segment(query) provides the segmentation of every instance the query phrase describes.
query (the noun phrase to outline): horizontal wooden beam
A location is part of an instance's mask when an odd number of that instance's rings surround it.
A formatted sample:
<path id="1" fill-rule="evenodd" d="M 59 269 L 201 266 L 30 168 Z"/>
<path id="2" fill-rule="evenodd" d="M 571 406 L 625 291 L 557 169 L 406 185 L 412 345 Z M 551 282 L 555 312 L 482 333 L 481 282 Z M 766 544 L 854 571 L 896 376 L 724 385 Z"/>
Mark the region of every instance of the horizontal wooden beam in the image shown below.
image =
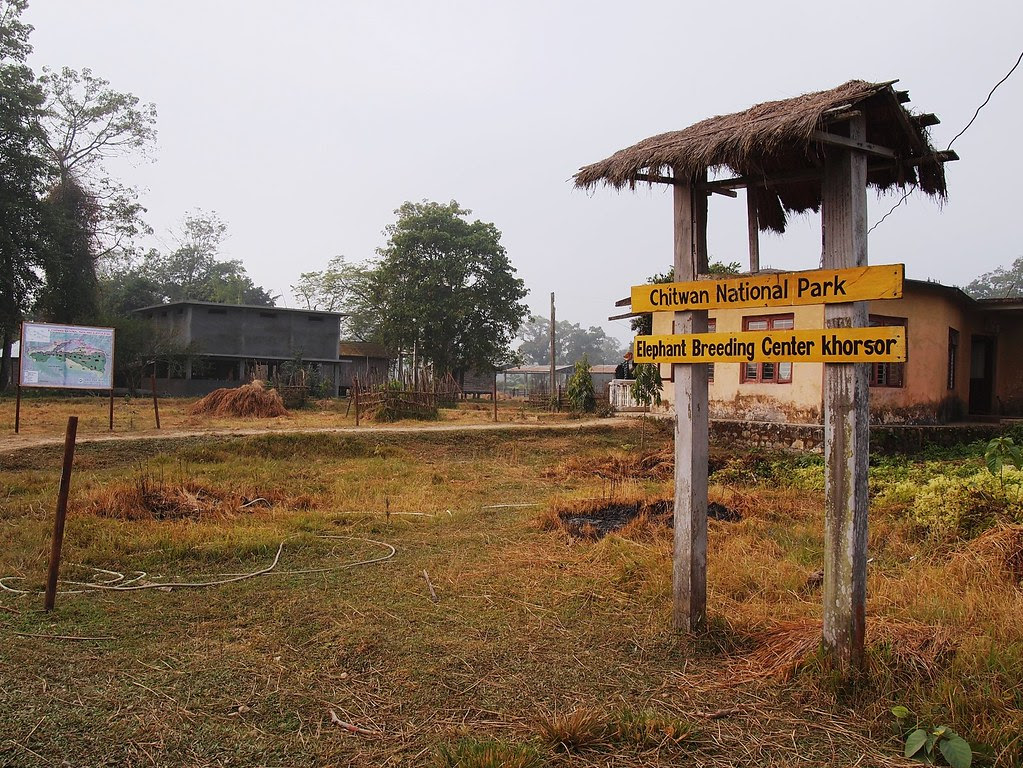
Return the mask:
<path id="1" fill-rule="evenodd" d="M 659 183 L 673 185 L 685 185 L 681 182 L 672 177 L 650 174 L 638 173 L 634 175 L 635 180 L 650 183 Z M 734 198 L 737 197 L 737 193 L 729 189 L 723 189 L 717 190 L 713 189 L 707 191 L 709 192 Z"/>
<path id="2" fill-rule="evenodd" d="M 896 152 L 889 148 L 879 146 L 871 143 L 821 131 L 816 129 L 811 135 L 812 139 L 819 142 L 839 146 L 845 148 L 856 149 L 871 154 L 892 159 L 896 159 Z"/>
<path id="3" fill-rule="evenodd" d="M 610 321 L 618 320 L 641 316 L 642 313 L 629 312 L 618 315 L 613 316 L 609 316 L 608 319 Z"/>
<path id="4" fill-rule="evenodd" d="M 896 98 L 900 104 L 911 102 L 909 90 L 896 90 L 895 93 Z"/>
<path id="5" fill-rule="evenodd" d="M 940 124 L 940 119 L 933 113 L 926 113 L 923 114 L 911 116 L 911 121 L 921 128 L 929 127 L 935 125 Z"/>
<path id="6" fill-rule="evenodd" d="M 760 186 L 774 186 L 823 179 L 823 170 L 807 169 L 803 171 L 784 174 L 779 174 L 768 177 L 736 177 L 711 181 L 698 185 L 699 188 L 714 190 L 719 188 L 736 189 Z M 957 153 L 952 150 L 935 152 L 929 155 L 910 158 L 904 162 L 910 165 L 918 166 L 927 162 L 934 162 L 943 163 L 956 161 L 960 159 Z M 886 162 L 868 166 L 868 175 L 872 172 L 894 168 L 894 163 Z"/>

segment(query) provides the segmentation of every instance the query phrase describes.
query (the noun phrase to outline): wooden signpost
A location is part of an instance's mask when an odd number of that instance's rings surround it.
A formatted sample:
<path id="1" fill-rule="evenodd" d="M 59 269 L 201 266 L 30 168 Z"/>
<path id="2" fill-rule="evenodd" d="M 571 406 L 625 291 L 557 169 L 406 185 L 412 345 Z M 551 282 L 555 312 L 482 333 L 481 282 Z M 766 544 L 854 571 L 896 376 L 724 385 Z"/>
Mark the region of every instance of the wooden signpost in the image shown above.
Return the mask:
<path id="1" fill-rule="evenodd" d="M 631 290 L 631 307 L 633 312 L 676 311 L 690 309 L 752 308 L 840 303 L 868 300 L 901 298 L 905 266 L 898 264 L 856 268 L 760 274 L 736 278 L 702 280 L 633 286 Z"/>
<path id="2" fill-rule="evenodd" d="M 697 363 L 732 362 L 825 362 L 825 449 L 827 462 L 824 641 L 840 655 L 843 665 L 856 669 L 863 663 L 866 552 L 867 398 L 865 367 L 852 364 L 902 362 L 908 357 L 904 327 L 866 327 L 866 301 L 902 297 L 904 265 L 889 265 L 773 274 L 748 278 L 633 286 L 633 310 L 675 310 L 674 334 L 636 336 L 633 347 L 635 362 L 674 365 L 676 409 L 675 552 L 673 575 L 673 612 L 676 625 L 691 632 L 703 628 L 706 621 L 706 509 L 707 503 L 708 395 L 706 367 Z M 706 334 L 706 308 L 788 306 L 812 303 L 826 303 L 826 328 Z M 703 213 L 685 188 L 676 187 L 676 275 L 691 278 L 706 255 L 690 224 Z M 832 211 L 833 231 L 841 232 L 843 222 Z M 828 255 L 840 250 L 835 246 L 826 253 L 826 261 L 848 262 Z"/>
<path id="3" fill-rule="evenodd" d="M 866 596 L 868 420 L 868 363 L 905 360 L 907 342 L 901 330 L 869 327 L 866 301 L 901 297 L 902 266 L 867 267 L 866 188 L 903 191 L 914 186 L 937 200 L 946 197 L 945 163 L 959 159 L 952 150 L 936 151 L 925 130 L 938 118 L 908 111 L 909 93 L 886 83 L 851 81 L 830 90 L 758 104 L 745 111 L 704 120 L 685 128 L 650 137 L 580 169 L 574 176 L 576 188 L 634 188 L 639 182 L 672 187 L 674 224 L 674 278 L 677 283 L 633 287 L 631 313 L 674 312 L 672 334 L 637 339 L 637 360 L 671 363 L 676 410 L 673 617 L 676 627 L 690 632 L 706 624 L 706 547 L 708 408 L 707 361 L 814 360 L 824 363 L 823 412 L 826 455 L 823 644 L 829 658 L 844 672 L 863 669 Z M 745 190 L 749 229 L 750 275 L 720 280 L 708 273 L 707 200 L 713 193 L 736 198 L 738 189 Z M 819 270 L 768 275 L 760 271 L 759 231 L 785 232 L 788 215 L 820 209 L 823 249 Z M 824 304 L 824 329 L 756 334 L 707 334 L 707 309 L 806 305 Z"/>

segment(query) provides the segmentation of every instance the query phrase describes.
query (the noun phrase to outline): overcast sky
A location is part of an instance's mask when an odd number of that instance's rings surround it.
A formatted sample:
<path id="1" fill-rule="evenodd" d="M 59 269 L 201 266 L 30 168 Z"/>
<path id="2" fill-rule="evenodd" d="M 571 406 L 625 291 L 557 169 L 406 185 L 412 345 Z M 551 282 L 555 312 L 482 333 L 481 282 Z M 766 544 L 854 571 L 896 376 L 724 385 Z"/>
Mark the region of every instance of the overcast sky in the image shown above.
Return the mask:
<path id="1" fill-rule="evenodd" d="M 900 78 L 916 111 L 936 112 L 943 122 L 931 130 L 935 145 L 943 150 L 1017 58 L 1023 45 L 1023 3 L 1010 1 L 969 3 L 597 2 L 387 2 L 211 0 L 33 0 L 24 18 L 34 26 L 32 66 L 90 68 L 116 88 L 157 104 L 159 135 L 153 162 L 114 166 L 122 179 L 139 186 L 159 243 L 170 244 L 169 230 L 194 208 L 217 211 L 230 226 L 224 257 L 240 259 L 256 282 L 295 306 L 288 289 L 302 271 L 321 269 L 337 253 L 357 262 L 371 257 L 404 200 L 455 200 L 498 227 L 534 310 L 545 313 L 554 290 L 560 319 L 603 327 L 624 340 L 628 323 L 605 321 L 630 286 L 671 265 L 671 196 L 662 188 L 581 193 L 569 181 L 576 169 L 646 137 L 765 101 L 832 87 L 854 78 L 878 81 Z M 1023 254 L 1020 230 L 1018 127 L 1023 117 L 1023 65 L 953 147 L 963 159 L 948 166 L 949 201 L 943 208 L 915 194 L 870 235 L 871 263 L 905 262 L 908 276 L 960 285 Z M 797 217 L 784 237 L 763 235 L 762 264 L 779 268 L 814 269 L 820 254 L 819 217 Z M 708 247 L 712 260 L 746 262 L 745 203 L 738 199 L 712 198 Z M 871 223 L 899 198 L 870 195 Z"/>

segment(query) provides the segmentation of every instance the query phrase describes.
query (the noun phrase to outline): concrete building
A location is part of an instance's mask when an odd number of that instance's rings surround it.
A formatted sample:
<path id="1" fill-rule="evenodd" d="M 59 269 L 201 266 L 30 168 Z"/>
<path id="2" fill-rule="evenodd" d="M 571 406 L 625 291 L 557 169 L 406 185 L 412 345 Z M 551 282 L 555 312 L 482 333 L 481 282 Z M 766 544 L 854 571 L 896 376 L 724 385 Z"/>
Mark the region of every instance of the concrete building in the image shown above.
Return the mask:
<path id="1" fill-rule="evenodd" d="M 870 373 L 870 408 L 872 421 L 879 423 L 940 423 L 974 417 L 1023 416 L 1023 299 L 974 300 L 958 289 L 935 283 L 906 279 L 902 299 L 869 302 L 870 324 L 885 326 L 905 326 L 908 352 L 906 363 L 872 363 Z M 794 363 L 717 363 L 710 366 L 709 398 L 711 418 L 806 423 L 821 423 L 824 363 Z M 812 329 L 825 328 L 823 304 L 780 308 L 709 310 L 709 331 Z M 671 365 L 661 365 L 665 407 L 674 408 Z M 653 334 L 671 333 L 672 313 L 653 313 Z"/>
<path id="2" fill-rule="evenodd" d="M 245 305 L 232 305 L 195 301 L 182 301 L 138 309 L 136 313 L 152 322 L 155 329 L 171 334 L 188 351 L 182 367 L 158 367 L 158 388 L 173 395 L 203 395 L 218 388 L 238 386 L 253 379 L 267 379 L 272 377 L 281 364 L 301 356 L 303 363 L 319 368 L 322 376 L 332 383 L 332 392 L 337 395 L 340 384 L 339 340 L 341 315 L 337 313 Z"/>

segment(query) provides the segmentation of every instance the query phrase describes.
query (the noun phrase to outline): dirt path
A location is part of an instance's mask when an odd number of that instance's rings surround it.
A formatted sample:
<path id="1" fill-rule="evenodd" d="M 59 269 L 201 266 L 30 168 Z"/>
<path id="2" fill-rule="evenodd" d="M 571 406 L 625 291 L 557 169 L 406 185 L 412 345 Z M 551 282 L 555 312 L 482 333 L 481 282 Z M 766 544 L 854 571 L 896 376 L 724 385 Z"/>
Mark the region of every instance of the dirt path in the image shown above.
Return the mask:
<path id="1" fill-rule="evenodd" d="M 131 434 L 119 433 L 78 435 L 77 444 L 119 441 L 162 440 L 195 437 L 237 437 L 267 434 L 318 434 L 322 433 L 355 434 L 379 433 L 409 434 L 431 432 L 530 430 L 572 431 L 597 426 L 624 428 L 636 425 L 635 420 L 628 417 L 619 417 L 611 419 L 583 419 L 566 422 L 541 422 L 525 423 L 511 422 L 464 424 L 426 424 L 410 426 L 375 426 L 274 429 L 256 428 L 203 429 L 187 430 L 155 430 Z M 0 454 L 11 453 L 30 448 L 63 444 L 63 436 L 9 435 L 0 437 Z"/>

